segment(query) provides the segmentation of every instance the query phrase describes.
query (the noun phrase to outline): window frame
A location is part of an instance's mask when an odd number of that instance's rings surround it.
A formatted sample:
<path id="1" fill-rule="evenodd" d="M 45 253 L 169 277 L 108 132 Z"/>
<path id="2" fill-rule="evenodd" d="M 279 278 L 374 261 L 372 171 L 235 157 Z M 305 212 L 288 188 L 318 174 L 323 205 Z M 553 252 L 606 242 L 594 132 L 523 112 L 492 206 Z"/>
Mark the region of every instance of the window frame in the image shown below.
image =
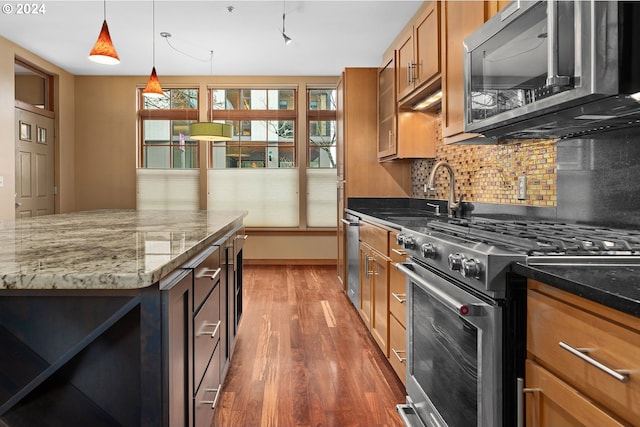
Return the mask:
<path id="1" fill-rule="evenodd" d="M 199 119 L 199 112 L 201 100 L 200 88 L 197 86 L 171 86 L 162 88 L 165 93 L 169 92 L 169 99 L 172 90 L 195 90 L 197 98 L 197 106 L 192 109 L 150 109 L 144 108 L 145 101 L 142 87 L 137 88 L 138 102 L 138 158 L 137 167 L 141 169 L 199 169 L 200 165 L 201 152 L 200 143 L 189 145 L 196 149 L 196 158 L 195 162 L 197 166 L 193 168 L 173 168 L 172 163 L 173 149 L 179 145 L 171 143 L 163 147 L 168 147 L 169 153 L 169 168 L 149 168 L 145 167 L 145 150 L 146 146 L 144 136 L 144 124 L 146 120 L 167 120 L 171 122 L 179 120 L 197 122 Z"/>
<path id="2" fill-rule="evenodd" d="M 235 125 L 236 122 L 249 121 L 292 121 L 294 126 L 293 141 L 284 143 L 280 146 L 294 149 L 293 160 L 294 164 L 292 168 L 297 168 L 299 164 L 299 122 L 298 117 L 299 107 L 299 88 L 288 85 L 253 85 L 249 84 L 241 86 L 229 85 L 208 86 L 207 91 L 207 116 L 209 121 L 222 122 L 233 122 L 234 132 L 232 140 L 226 141 L 224 145 L 212 141 L 207 144 L 207 169 L 214 169 L 214 148 L 237 148 L 258 146 L 263 142 L 255 141 L 241 141 Z M 213 109 L 213 95 L 216 90 L 287 90 L 293 91 L 293 109 Z M 223 169 L 236 169 L 226 167 Z"/>

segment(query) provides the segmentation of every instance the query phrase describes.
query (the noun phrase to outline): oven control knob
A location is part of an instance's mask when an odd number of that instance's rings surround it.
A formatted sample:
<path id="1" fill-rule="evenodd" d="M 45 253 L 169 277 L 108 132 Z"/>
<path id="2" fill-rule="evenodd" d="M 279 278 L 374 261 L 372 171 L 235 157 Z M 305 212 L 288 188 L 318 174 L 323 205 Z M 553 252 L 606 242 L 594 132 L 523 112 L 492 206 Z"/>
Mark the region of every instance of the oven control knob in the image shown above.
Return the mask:
<path id="1" fill-rule="evenodd" d="M 414 249 L 415 247 L 415 240 L 413 237 L 409 236 L 404 236 L 403 240 L 403 244 L 405 249 Z"/>
<path id="2" fill-rule="evenodd" d="M 462 259 L 461 272 L 462 276 L 470 278 L 474 278 L 479 279 L 482 268 L 482 265 L 480 261 L 473 259 Z"/>
<path id="3" fill-rule="evenodd" d="M 448 265 L 450 269 L 451 270 L 456 271 L 460 271 L 462 266 L 462 262 L 464 258 L 463 254 L 457 253 L 452 253 L 448 255 Z"/>
<path id="4" fill-rule="evenodd" d="M 402 246 L 403 246 L 405 235 L 400 233 L 396 235 L 396 241 L 397 245 Z"/>
<path id="5" fill-rule="evenodd" d="M 436 256 L 437 252 L 435 246 L 431 243 L 424 243 L 421 248 L 422 257 L 434 259 Z"/>

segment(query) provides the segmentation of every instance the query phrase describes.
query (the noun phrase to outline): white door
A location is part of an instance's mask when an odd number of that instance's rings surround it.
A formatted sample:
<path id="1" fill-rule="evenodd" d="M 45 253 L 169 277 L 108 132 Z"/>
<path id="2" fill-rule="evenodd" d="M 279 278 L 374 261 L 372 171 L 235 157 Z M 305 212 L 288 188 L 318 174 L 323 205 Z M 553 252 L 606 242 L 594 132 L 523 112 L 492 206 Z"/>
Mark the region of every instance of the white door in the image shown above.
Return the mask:
<path id="1" fill-rule="evenodd" d="M 16 139 L 16 198 L 15 202 L 16 218 L 54 214 L 54 119 L 16 108 L 16 124 L 17 128 Z"/>

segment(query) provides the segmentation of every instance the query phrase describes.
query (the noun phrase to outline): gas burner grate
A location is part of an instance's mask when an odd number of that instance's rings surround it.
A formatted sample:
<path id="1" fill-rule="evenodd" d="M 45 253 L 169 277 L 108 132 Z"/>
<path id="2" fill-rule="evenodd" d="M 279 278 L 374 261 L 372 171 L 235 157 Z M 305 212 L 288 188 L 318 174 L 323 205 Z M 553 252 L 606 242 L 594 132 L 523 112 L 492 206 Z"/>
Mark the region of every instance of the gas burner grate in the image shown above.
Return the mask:
<path id="1" fill-rule="evenodd" d="M 519 221 L 469 220 L 457 219 L 446 222 L 431 222 L 428 228 L 476 242 L 480 242 L 491 245 L 506 245 L 528 255 L 640 255 L 640 232 L 633 231 L 558 222 L 542 221 Z"/>

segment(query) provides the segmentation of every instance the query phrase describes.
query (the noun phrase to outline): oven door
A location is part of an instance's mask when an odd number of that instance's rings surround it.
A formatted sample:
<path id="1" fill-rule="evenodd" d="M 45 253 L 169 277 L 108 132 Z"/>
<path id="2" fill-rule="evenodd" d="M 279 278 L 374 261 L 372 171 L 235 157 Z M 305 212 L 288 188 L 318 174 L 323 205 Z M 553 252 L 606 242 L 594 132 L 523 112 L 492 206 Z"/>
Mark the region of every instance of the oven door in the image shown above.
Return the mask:
<path id="1" fill-rule="evenodd" d="M 410 407 L 406 412 L 415 413 L 423 424 L 430 427 L 497 427 L 502 425 L 502 307 L 491 301 L 478 298 L 456 284 L 451 278 L 447 278 L 413 262 L 407 262 L 396 267 L 407 276 L 407 401 Z M 420 425 L 408 416 L 403 416 L 406 425 Z M 404 412 L 398 407 L 401 417 Z"/>

